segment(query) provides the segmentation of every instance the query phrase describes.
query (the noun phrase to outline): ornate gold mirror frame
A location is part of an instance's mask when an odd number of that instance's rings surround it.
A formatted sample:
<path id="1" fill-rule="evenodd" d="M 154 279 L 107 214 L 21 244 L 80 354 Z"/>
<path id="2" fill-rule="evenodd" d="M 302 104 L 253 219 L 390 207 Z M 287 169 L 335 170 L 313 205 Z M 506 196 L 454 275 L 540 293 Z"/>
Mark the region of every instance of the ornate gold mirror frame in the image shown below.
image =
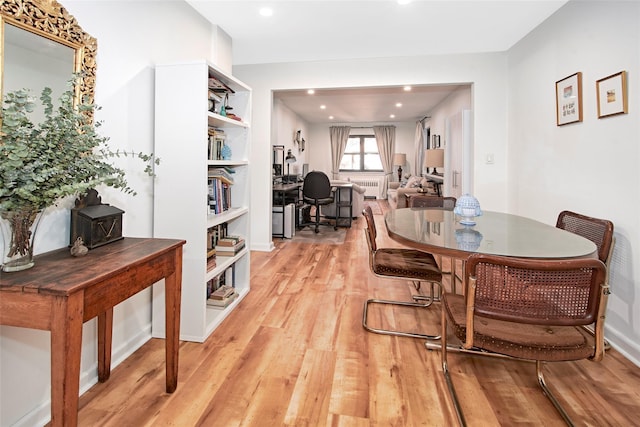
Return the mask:
<path id="1" fill-rule="evenodd" d="M 75 51 L 73 71 L 79 76 L 80 80 L 77 90 L 77 99 L 83 99 L 89 103 L 93 103 L 95 90 L 97 42 L 95 38 L 84 32 L 74 17 L 68 13 L 66 9 L 55 0 L 3 0 L 0 4 L 0 68 L 4 77 L 4 32 L 5 24 L 10 24 L 71 48 Z M 0 94 L 4 95 L 2 91 L 4 78 L 0 78 Z"/>

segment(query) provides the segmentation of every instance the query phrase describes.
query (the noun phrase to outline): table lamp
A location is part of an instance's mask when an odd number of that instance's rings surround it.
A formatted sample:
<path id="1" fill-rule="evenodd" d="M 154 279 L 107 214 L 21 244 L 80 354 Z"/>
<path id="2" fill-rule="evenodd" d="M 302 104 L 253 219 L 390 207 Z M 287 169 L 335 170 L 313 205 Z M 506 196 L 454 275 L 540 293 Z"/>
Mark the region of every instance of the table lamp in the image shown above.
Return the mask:
<path id="1" fill-rule="evenodd" d="M 291 163 L 295 163 L 296 161 L 296 157 L 292 154 L 291 149 L 288 149 L 287 154 L 285 158 L 285 162 L 287 163 L 287 182 L 291 182 L 290 173 L 290 167 Z"/>
<path id="2" fill-rule="evenodd" d="M 424 153 L 424 159 L 423 166 L 427 168 L 427 173 L 429 173 L 429 168 L 434 167 L 433 174 L 437 174 L 437 167 L 444 167 L 444 149 L 427 149 Z"/>
<path id="3" fill-rule="evenodd" d="M 397 171 L 398 175 L 398 181 L 401 181 L 402 173 L 402 167 L 406 162 L 406 154 L 404 153 L 396 153 L 395 155 L 394 153 L 393 164 L 399 167 Z"/>

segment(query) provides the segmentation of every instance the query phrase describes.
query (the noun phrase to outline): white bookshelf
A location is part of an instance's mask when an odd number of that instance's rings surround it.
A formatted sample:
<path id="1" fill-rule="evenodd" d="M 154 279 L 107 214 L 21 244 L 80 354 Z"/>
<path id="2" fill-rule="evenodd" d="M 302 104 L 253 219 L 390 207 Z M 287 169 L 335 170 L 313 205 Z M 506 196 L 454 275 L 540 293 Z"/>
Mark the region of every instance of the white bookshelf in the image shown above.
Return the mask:
<path id="1" fill-rule="evenodd" d="M 180 340 L 203 342 L 219 325 L 247 294 L 250 288 L 250 235 L 249 213 L 250 207 L 249 181 L 251 88 L 206 61 L 189 63 L 157 65 L 155 77 L 155 141 L 154 154 L 162 160 L 157 168 L 154 191 L 154 237 L 176 238 L 185 239 L 183 262 Z M 218 166 L 232 167 L 234 183 L 231 187 L 231 208 L 219 214 L 209 214 L 207 202 L 207 168 Z M 246 247 L 233 257 L 217 256 L 215 269 L 207 270 L 207 228 L 227 222 L 229 234 L 240 235 L 246 239 Z M 240 296 L 225 309 L 206 306 L 206 282 L 234 265 L 235 287 Z M 208 111 L 208 76 L 213 76 L 236 92 L 228 98 L 232 113 L 240 117 L 240 121 Z M 232 150 L 231 160 L 208 160 L 208 126 L 215 126 L 223 129 L 226 136 L 225 142 Z M 153 286 L 152 336 L 164 338 L 165 334 L 164 303 L 164 283 Z"/>

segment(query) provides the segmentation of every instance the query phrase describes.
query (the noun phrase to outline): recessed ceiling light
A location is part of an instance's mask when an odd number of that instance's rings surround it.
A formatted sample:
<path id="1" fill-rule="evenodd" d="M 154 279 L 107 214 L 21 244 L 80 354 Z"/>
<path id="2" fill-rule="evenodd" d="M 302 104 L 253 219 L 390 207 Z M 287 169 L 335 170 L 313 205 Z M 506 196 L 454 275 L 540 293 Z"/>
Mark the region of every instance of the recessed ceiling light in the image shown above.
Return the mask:
<path id="1" fill-rule="evenodd" d="M 390 114 L 390 116 L 389 117 L 393 119 L 394 117 L 395 119 L 395 115 L 394 114 Z"/>
<path id="2" fill-rule="evenodd" d="M 308 88 L 307 93 L 311 95 L 315 93 L 315 90 L 313 89 L 309 89 Z"/>
<path id="3" fill-rule="evenodd" d="M 408 85 L 403 87 L 404 91 L 411 91 L 412 89 L 412 87 Z"/>
<path id="4" fill-rule="evenodd" d="M 329 116 L 329 119 L 332 120 L 334 119 L 334 116 Z"/>
<path id="5" fill-rule="evenodd" d="M 410 3 L 412 1 L 410 0 L 397 0 L 397 3 L 400 5 L 405 5 Z"/>
<path id="6" fill-rule="evenodd" d="M 321 104 L 320 109 L 324 109 L 322 110 L 326 109 L 326 105 L 322 105 Z"/>
<path id="7" fill-rule="evenodd" d="M 399 102 L 398 102 L 394 105 L 399 108 L 402 107 L 403 104 Z"/>
<path id="8" fill-rule="evenodd" d="M 260 15 L 265 17 L 269 17 L 273 15 L 273 11 L 272 9 L 267 7 L 264 7 L 259 10 Z"/>

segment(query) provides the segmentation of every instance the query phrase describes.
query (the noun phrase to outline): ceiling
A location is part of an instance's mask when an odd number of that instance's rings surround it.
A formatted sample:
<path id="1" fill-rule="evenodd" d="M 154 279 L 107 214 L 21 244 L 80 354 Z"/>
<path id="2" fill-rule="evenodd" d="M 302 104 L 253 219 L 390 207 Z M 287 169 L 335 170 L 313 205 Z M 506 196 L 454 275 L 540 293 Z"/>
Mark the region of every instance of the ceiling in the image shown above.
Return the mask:
<path id="1" fill-rule="evenodd" d="M 308 94 L 306 90 L 298 90 L 278 91 L 274 93 L 274 97 L 282 101 L 287 107 L 309 123 L 374 123 L 415 121 L 421 119 L 434 107 L 443 100 L 453 91 L 463 86 L 457 85 L 426 85 L 411 87 L 411 91 L 406 91 L 403 86 L 370 87 L 315 90 L 313 95 Z"/>
<path id="2" fill-rule="evenodd" d="M 233 65 L 368 58 L 492 52 L 506 51 L 567 2 L 566 0 L 415 0 L 403 5 L 394 0 L 186 0 L 197 12 L 226 32 L 232 39 Z M 458 86 L 423 86 L 413 88 L 411 92 L 404 92 L 401 87 L 355 88 L 322 90 L 311 96 L 302 87 L 300 91 L 281 91 L 274 94 L 288 107 L 310 123 L 345 122 L 397 122 L 421 118 Z M 262 7 L 272 8 L 273 16 L 261 16 L 259 12 Z M 403 107 L 395 107 L 395 102 L 401 102 Z M 326 110 L 320 109 L 320 105 L 326 105 Z"/>

